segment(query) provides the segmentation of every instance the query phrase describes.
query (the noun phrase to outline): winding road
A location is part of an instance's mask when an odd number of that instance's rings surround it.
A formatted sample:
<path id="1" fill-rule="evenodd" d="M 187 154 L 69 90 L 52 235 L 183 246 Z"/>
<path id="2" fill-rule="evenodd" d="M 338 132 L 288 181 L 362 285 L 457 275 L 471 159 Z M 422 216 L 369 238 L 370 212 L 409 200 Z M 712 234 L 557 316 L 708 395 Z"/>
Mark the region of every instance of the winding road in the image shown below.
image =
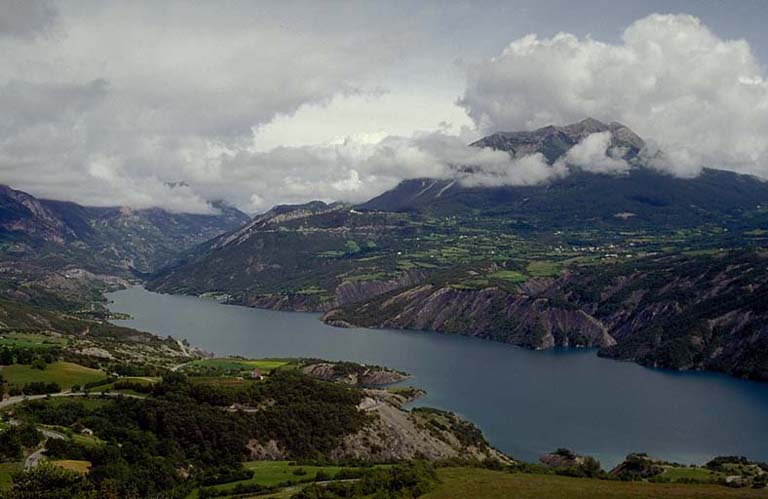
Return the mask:
<path id="1" fill-rule="evenodd" d="M 18 396 L 10 397 L 0 401 L 0 409 L 12 406 L 26 401 L 44 399 L 47 397 L 73 397 L 82 396 L 99 397 L 103 396 L 114 397 L 125 397 L 141 399 L 146 397 L 131 394 L 115 393 L 100 393 L 96 394 L 81 392 L 63 392 L 46 395 L 40 395 Z M 44 445 L 28 456 L 27 457 L 24 464 L 24 469 L 29 470 L 35 468 L 45 456 L 44 455 L 46 449 Z M 44 428 L 37 428 L 48 439 L 55 439 L 66 440 L 68 437 L 62 433 L 52 430 Z M 11 420 L 9 424 L 16 425 L 20 423 L 15 420 Z"/>

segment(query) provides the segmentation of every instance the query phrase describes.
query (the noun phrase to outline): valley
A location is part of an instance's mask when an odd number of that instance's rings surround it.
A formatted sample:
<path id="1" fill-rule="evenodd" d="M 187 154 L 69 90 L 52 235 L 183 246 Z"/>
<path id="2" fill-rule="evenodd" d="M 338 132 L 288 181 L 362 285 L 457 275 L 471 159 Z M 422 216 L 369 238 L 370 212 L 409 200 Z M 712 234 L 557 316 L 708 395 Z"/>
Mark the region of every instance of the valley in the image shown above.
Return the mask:
<path id="1" fill-rule="evenodd" d="M 277 206 L 252 218 L 223 203 L 211 203 L 213 214 L 177 214 L 157 209 L 92 208 L 40 199 L 10 188 L 0 189 L 0 362 L 4 393 L 2 435 L 11 442 L 0 477 L 5 490 L 19 490 L 25 480 L 66 482 L 74 494 L 111 494 L 115 497 L 303 497 L 365 495 L 383 487 L 393 493 L 440 497 L 456 488 L 479 497 L 552 488 L 595 497 L 633 497 L 651 490 L 678 497 L 728 497 L 728 483 L 741 498 L 764 486 L 768 449 L 761 441 L 741 437 L 763 433 L 768 407 L 768 332 L 765 328 L 768 282 L 768 187 L 752 177 L 709 169 L 694 179 L 669 178 L 644 164 L 642 140 L 625 127 L 589 119 L 572 125 L 490 136 L 476 144 L 508 152 L 533 151 L 554 162 L 591 133 L 609 130 L 633 167 L 622 176 L 577 171 L 542 186 L 477 186 L 464 182 L 460 168 L 454 179 L 412 179 L 362 204 L 316 202 Z M 10 477 L 25 465 L 31 472 Z M 478 477 L 493 480 L 488 490 Z"/>
<path id="2" fill-rule="evenodd" d="M 643 141 L 625 129 L 617 145 L 628 148 L 634 167 L 622 175 L 576 172 L 547 184 L 532 186 L 473 187 L 456 180 L 420 179 L 403 181 L 398 187 L 360 205 L 316 202 L 294 206 L 277 206 L 240 228 L 194 248 L 148 279 L 147 288 L 161 292 L 216 296 L 227 303 L 280 310 L 325 312 L 324 320 L 333 325 L 428 330 L 466 334 L 537 349 L 564 346 L 598 347 L 607 356 L 673 369 L 708 369 L 759 380 L 768 379 L 766 360 L 768 338 L 759 318 L 763 314 L 760 295 L 766 289 L 763 256 L 766 240 L 768 186 L 756 178 L 709 169 L 694 179 L 671 178 L 645 165 L 638 151 Z M 520 147 L 559 156 L 587 133 L 615 128 L 591 119 L 576 124 L 504 135 L 504 141 L 490 136 L 483 142 L 513 154 Z"/>

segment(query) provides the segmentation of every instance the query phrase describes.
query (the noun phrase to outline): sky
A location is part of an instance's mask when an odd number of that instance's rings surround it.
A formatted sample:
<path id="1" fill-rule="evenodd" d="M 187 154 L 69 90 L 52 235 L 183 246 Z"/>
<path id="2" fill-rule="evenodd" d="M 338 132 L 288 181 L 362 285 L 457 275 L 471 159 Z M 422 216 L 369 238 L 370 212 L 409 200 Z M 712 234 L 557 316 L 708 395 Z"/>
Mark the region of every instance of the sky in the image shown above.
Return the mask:
<path id="1" fill-rule="evenodd" d="M 176 212 L 211 213 L 211 200 L 224 200 L 250 213 L 262 212 L 274 205 L 318 200 L 360 202 L 413 177 L 455 177 L 458 165 L 472 165 L 480 175 L 460 180 L 476 184 L 537 184 L 581 168 L 606 174 L 625 174 L 629 166 L 618 151 L 610 149 L 610 135 L 592 135 L 555 165 L 538 155 L 517 157 L 467 144 L 489 133 L 572 123 L 587 117 L 624 123 L 648 141 L 648 165 L 672 176 L 694 177 L 708 166 L 768 178 L 768 32 L 761 23 L 768 17 L 768 3 L 762 0 L 568 1 L 563 0 L 413 1 L 184 1 L 0 0 L 0 182 L 39 196 L 97 206 L 161 207 Z"/>

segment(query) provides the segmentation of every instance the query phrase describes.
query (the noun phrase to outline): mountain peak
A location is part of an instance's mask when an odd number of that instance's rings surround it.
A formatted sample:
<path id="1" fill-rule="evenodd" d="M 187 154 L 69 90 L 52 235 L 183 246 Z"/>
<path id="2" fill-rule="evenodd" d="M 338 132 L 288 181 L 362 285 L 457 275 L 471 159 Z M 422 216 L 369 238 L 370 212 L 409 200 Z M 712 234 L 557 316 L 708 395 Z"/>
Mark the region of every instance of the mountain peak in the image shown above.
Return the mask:
<path id="1" fill-rule="evenodd" d="M 578 122 L 578 126 L 579 125 L 586 129 L 593 128 L 597 130 L 604 130 L 608 128 L 608 125 L 592 117 L 588 117 Z"/>
<path id="2" fill-rule="evenodd" d="M 549 125 L 532 131 L 498 132 L 483 138 L 471 144 L 472 146 L 487 147 L 508 152 L 517 157 L 538 153 L 543 154 L 548 161 L 552 163 L 583 139 L 594 133 L 611 132 L 612 136 L 612 146 L 625 148 L 629 156 L 637 155 L 646 143 L 634 132 L 623 124 L 616 122 L 607 124 L 591 117 L 587 117 L 579 122 L 562 126 Z"/>

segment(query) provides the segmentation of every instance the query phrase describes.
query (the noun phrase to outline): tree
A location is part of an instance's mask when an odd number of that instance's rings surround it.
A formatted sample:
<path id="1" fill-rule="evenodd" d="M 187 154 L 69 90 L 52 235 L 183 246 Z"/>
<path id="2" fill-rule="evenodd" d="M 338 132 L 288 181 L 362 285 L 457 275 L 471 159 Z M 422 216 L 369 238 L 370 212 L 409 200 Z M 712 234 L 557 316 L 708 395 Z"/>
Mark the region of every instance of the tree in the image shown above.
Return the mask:
<path id="1" fill-rule="evenodd" d="M 43 463 L 32 470 L 18 473 L 13 476 L 13 485 L 6 497 L 10 499 L 58 499 L 62 498 L 75 499 L 97 499 L 99 496 L 94 486 L 84 475 Z"/>
<path id="2" fill-rule="evenodd" d="M 0 350 L 0 365 L 12 365 L 14 361 L 14 354 L 12 350 L 6 347 L 1 349 Z"/>
<path id="3" fill-rule="evenodd" d="M 9 429 L 0 433 L 0 461 L 4 462 L 7 461 L 14 461 L 20 459 L 23 454 L 23 450 L 18 432 L 13 429 Z"/>

